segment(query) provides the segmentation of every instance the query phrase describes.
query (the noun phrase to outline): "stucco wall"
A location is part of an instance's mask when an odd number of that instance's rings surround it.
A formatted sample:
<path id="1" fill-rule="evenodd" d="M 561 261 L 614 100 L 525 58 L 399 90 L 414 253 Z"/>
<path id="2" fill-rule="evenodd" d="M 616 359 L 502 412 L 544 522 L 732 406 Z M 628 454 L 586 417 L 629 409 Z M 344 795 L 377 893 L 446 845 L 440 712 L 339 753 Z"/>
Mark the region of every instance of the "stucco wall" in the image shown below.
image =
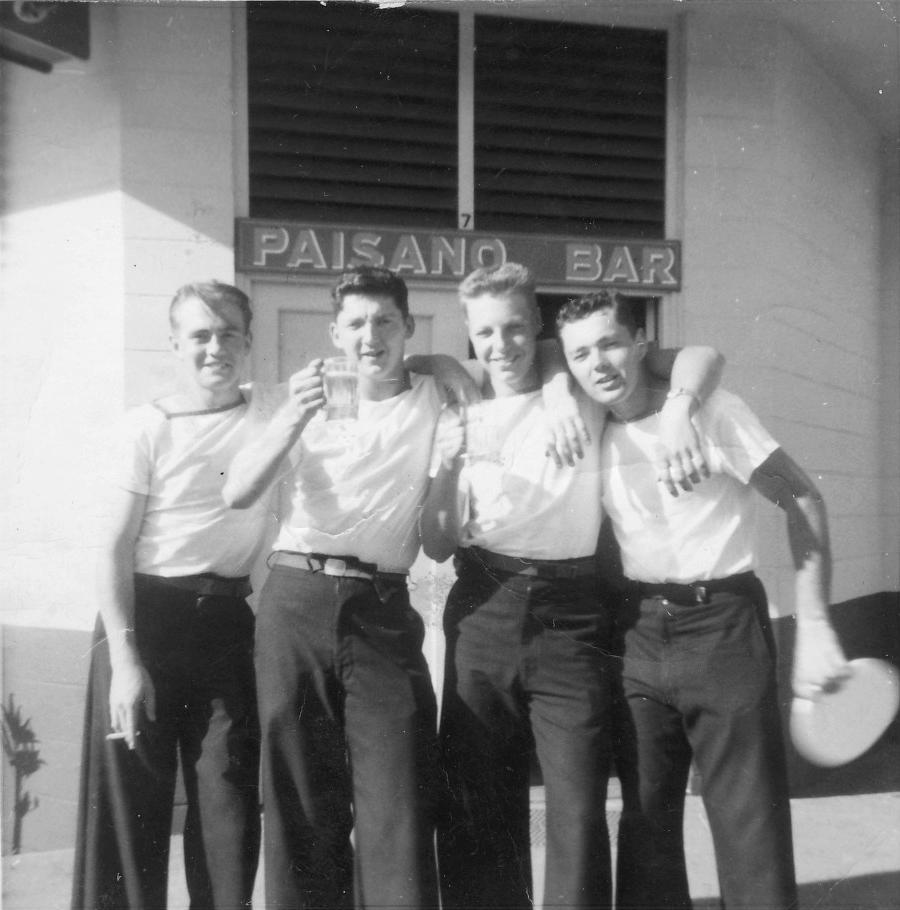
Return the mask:
<path id="1" fill-rule="evenodd" d="M 683 31 L 685 111 L 684 170 L 684 337 L 714 342 L 729 358 L 726 385 L 745 397 L 784 446 L 819 483 L 829 507 L 835 562 L 834 601 L 897 587 L 896 566 L 890 568 L 883 556 L 884 488 L 897 477 L 884 461 L 882 435 L 886 424 L 896 425 L 896 398 L 892 412 L 882 386 L 884 327 L 879 260 L 883 227 L 880 190 L 881 143 L 876 131 L 809 52 L 777 20 L 720 15 L 704 10 L 686 13 Z M 765 580 L 777 613 L 792 612 L 792 573 L 782 518 L 774 508 L 762 508 L 760 541 Z M 885 359 L 896 364 L 896 348 Z"/>
<path id="2" fill-rule="evenodd" d="M 77 775 L 90 628 L 94 622 L 93 565 L 102 527 L 104 460 L 108 428 L 126 406 L 167 391 L 172 384 L 165 313 L 174 288 L 189 280 L 212 277 L 233 280 L 233 134 L 231 6 L 210 4 L 171 7 L 94 4 L 91 10 L 91 60 L 58 65 L 50 75 L 4 64 L 2 75 L 3 218 L 0 223 L 4 312 L 2 470 L 0 478 L 0 623 L 10 624 L 3 636 L 3 698 L 13 695 L 39 740 L 43 765 L 25 784 L 40 805 L 25 817 L 23 849 L 48 849 L 73 843 Z M 12 774 L 3 774 L 3 849 L 9 850 Z"/>
<path id="3" fill-rule="evenodd" d="M 170 7 L 97 4 L 91 9 L 92 60 L 63 64 L 47 75 L 10 65 L 4 66 L 3 143 L 5 206 L 2 228 L 3 295 L 8 314 L 4 351 L 4 462 L 11 467 L 0 475 L 2 619 L 22 624 L 85 629 L 92 625 L 91 568 L 102 508 L 95 491 L 102 476 L 103 431 L 124 407 L 165 391 L 172 385 L 165 310 L 175 288 L 188 280 L 212 277 L 233 280 L 232 52 L 230 8 L 211 4 Z"/>

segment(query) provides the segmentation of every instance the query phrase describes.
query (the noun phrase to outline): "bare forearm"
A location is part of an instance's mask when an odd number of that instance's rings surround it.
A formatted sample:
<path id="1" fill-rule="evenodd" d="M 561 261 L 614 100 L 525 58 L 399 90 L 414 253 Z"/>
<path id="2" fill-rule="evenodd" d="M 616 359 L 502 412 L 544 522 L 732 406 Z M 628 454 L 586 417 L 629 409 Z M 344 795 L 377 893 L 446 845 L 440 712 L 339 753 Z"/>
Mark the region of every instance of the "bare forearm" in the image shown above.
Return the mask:
<path id="1" fill-rule="evenodd" d="M 245 509 L 254 504 L 269 488 L 282 471 L 282 467 L 291 449 L 301 434 L 306 422 L 298 419 L 291 406 L 287 405 L 277 413 L 261 436 L 238 453 L 231 463 L 223 490 L 223 498 L 227 505 L 236 509 Z"/>
<path id="2" fill-rule="evenodd" d="M 696 398 L 699 402 L 705 400 L 719 384 L 725 364 L 724 357 L 714 348 L 706 346 L 687 346 L 680 350 L 651 348 L 647 355 L 647 367 L 656 378 L 668 380 L 672 389 L 684 389 Z"/>
<path id="3" fill-rule="evenodd" d="M 819 621 L 827 618 L 827 606 L 830 600 L 832 561 L 826 513 L 824 503 L 818 494 L 812 492 L 796 498 L 792 507 L 787 508 L 788 536 L 796 571 L 795 584 L 798 623 Z"/>
<path id="4" fill-rule="evenodd" d="M 138 660 L 134 634 L 134 598 L 133 549 L 125 542 L 118 542 L 102 553 L 97 563 L 97 590 L 100 613 L 108 641 L 111 663 L 115 666 L 123 661 Z"/>

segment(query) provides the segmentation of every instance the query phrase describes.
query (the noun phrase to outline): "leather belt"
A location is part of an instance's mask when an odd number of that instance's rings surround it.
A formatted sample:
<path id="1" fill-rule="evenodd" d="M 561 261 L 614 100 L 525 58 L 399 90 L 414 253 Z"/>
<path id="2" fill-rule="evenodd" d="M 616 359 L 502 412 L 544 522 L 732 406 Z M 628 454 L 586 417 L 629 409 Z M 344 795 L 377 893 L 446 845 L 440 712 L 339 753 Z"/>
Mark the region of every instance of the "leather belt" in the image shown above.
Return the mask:
<path id="1" fill-rule="evenodd" d="M 709 604 L 712 594 L 726 592 L 739 593 L 752 585 L 756 577 L 754 572 L 749 571 L 722 578 L 686 583 L 665 582 L 661 583 L 635 582 L 636 586 L 642 597 L 657 597 L 683 604 Z"/>
<path id="2" fill-rule="evenodd" d="M 337 557 L 324 554 L 307 554 L 280 550 L 272 553 L 267 561 L 270 567 L 283 566 L 336 577 L 350 577 L 368 580 L 373 580 L 377 577 L 392 581 L 405 581 L 407 573 L 396 573 L 380 571 L 376 564 L 364 562 L 354 557 L 346 556 Z"/>
<path id="3" fill-rule="evenodd" d="M 457 549 L 457 556 L 467 565 L 496 570 L 501 572 L 550 579 L 573 579 L 595 575 L 597 571 L 596 563 L 593 556 L 563 560 L 544 560 L 510 556 L 489 551 L 479 547 L 468 547 Z"/>
<path id="4" fill-rule="evenodd" d="M 138 578 L 192 592 L 201 597 L 217 597 L 246 598 L 252 591 L 249 576 L 230 578 L 219 576 L 212 573 L 204 573 L 186 576 L 175 576 L 169 577 L 135 573 Z"/>

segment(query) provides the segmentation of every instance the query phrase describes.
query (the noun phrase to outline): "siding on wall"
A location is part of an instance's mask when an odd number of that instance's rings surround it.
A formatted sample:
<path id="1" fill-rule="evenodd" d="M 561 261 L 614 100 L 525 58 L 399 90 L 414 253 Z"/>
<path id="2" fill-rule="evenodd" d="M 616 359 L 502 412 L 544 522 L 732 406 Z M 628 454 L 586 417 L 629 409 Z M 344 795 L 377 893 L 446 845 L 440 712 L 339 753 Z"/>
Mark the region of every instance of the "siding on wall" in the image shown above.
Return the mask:
<path id="1" fill-rule="evenodd" d="M 3 408 L 5 469 L 0 476 L 0 576 L 3 580 L 0 616 L 4 621 L 83 627 L 90 623 L 91 557 L 98 538 L 97 502 L 92 493 L 99 459 L 98 431 L 120 407 L 122 383 L 122 269 L 119 114 L 113 63 L 108 51 L 116 34 L 111 11 L 92 10 L 93 58 L 89 63 L 71 63 L 59 73 L 43 74 L 6 64 L 0 77 L 3 122 L 0 134 L 4 192 L 0 253 L 5 306 Z"/>
<path id="2" fill-rule="evenodd" d="M 234 153 L 232 10 L 230 4 L 176 4 L 160 10 L 149 4 L 117 6 L 118 44 L 117 72 L 122 109 L 121 148 L 122 153 L 124 277 L 125 281 L 125 404 L 133 405 L 171 389 L 174 380 L 168 342 L 166 310 L 174 292 L 183 283 L 211 278 L 233 281 Z"/>
<path id="3" fill-rule="evenodd" d="M 717 344 L 729 360 L 725 384 L 746 398 L 787 449 L 819 483 L 829 505 L 835 564 L 834 600 L 897 586 L 897 578 L 882 575 L 881 511 L 871 495 L 848 497 L 848 489 L 878 491 L 884 482 L 880 456 L 880 428 L 884 416 L 879 374 L 881 316 L 879 302 L 879 140 L 875 131 L 810 54 L 777 21 L 741 16 L 716 16 L 714 29 L 707 13 L 692 10 L 686 18 L 685 263 L 686 337 Z M 762 516 L 760 542 L 764 576 L 777 612 L 792 612 L 792 570 L 781 516 L 767 507 Z"/>

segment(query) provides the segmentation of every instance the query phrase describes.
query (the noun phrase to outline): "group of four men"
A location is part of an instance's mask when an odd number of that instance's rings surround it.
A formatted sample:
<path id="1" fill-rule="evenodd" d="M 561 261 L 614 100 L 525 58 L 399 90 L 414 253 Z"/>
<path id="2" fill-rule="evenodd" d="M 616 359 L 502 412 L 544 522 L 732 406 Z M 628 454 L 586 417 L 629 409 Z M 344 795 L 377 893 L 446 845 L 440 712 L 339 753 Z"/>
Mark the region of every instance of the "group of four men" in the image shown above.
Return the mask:
<path id="1" fill-rule="evenodd" d="M 475 360 L 465 375 L 445 358 L 405 358 L 405 343 L 415 330 L 404 281 L 387 270 L 363 267 L 344 273 L 333 290 L 332 342 L 358 365 L 360 406 L 354 422 L 325 421 L 322 361 L 317 359 L 291 377 L 286 390 L 239 384 L 250 341 L 250 304 L 240 290 L 217 282 L 182 287 L 170 306 L 172 345 L 190 380 L 183 391 L 127 415 L 110 539 L 100 561 L 100 612 L 88 703 L 73 908 L 164 908 L 176 763 L 180 755 L 187 799 L 184 846 L 191 907 L 248 907 L 260 848 L 257 777 L 262 756 L 266 905 L 269 910 L 352 907 L 526 908 L 533 905 L 528 826 L 529 763 L 535 753 L 548 798 L 544 907 L 610 907 L 613 888 L 604 802 L 614 737 L 617 763 L 630 766 L 615 902 L 621 907 L 689 907 L 680 815 L 691 758 L 700 770 L 727 906 L 790 907 L 796 905 L 788 798 L 766 597 L 753 572 L 752 487 L 785 509 L 798 580 L 795 691 L 808 697 L 844 674 L 844 659 L 827 619 L 829 556 L 824 511 L 816 489 L 738 399 L 714 388 L 721 360 L 709 349 L 687 348 L 676 356 L 650 348 L 624 297 L 605 291 L 568 303 L 558 315 L 559 344 L 581 390 L 558 397 L 553 344 L 539 343 L 540 321 L 532 275 L 511 262 L 472 273 L 459 289 Z M 423 621 L 410 604 L 406 578 L 421 544 L 429 557 L 455 560 L 457 578 L 443 611 L 447 648 L 440 721 L 423 649 Z M 255 620 L 245 601 L 249 571 L 279 491 L 286 502 Z M 604 510 L 612 518 L 630 585 L 623 599 L 604 582 L 594 557 Z M 612 723 L 620 685 L 627 709 Z"/>

